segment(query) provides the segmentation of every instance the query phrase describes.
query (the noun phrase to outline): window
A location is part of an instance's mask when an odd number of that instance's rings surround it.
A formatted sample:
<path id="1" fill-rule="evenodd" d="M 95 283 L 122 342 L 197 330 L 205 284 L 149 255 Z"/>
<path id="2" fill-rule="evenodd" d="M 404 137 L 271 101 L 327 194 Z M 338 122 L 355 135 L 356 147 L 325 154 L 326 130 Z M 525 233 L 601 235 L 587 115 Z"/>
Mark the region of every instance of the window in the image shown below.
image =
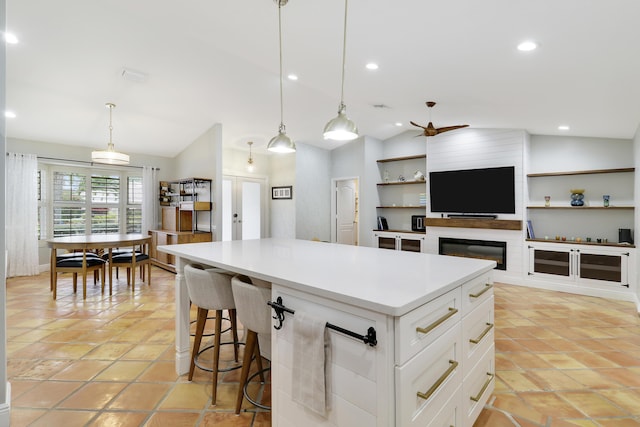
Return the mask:
<path id="1" fill-rule="evenodd" d="M 67 236 L 83 234 L 97 234 L 140 233 L 142 220 L 142 176 L 130 175 L 131 171 L 118 171 L 98 170 L 94 168 L 75 168 L 67 166 L 41 164 L 38 177 L 38 195 L 40 203 L 38 226 L 41 238 Z"/>

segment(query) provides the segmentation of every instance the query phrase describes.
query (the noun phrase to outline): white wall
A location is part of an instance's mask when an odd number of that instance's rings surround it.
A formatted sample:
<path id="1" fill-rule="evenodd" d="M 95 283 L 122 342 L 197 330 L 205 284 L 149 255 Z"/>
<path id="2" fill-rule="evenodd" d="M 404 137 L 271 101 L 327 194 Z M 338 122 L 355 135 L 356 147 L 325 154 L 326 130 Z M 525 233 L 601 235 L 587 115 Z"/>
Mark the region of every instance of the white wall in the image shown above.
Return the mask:
<path id="1" fill-rule="evenodd" d="M 281 154 L 270 156 L 271 172 L 271 186 L 293 186 L 293 192 L 292 199 L 278 200 L 271 200 L 271 194 L 267 195 L 270 201 L 270 210 L 271 214 L 270 221 L 271 236 L 279 238 L 296 238 L 296 200 L 298 196 L 297 192 L 296 175 L 296 153 L 289 154 Z M 271 188 L 269 188 L 269 193 L 271 192 Z"/>
<path id="2" fill-rule="evenodd" d="M 640 201 L 640 124 L 636 131 L 633 143 L 633 152 L 634 166 L 636 169 L 634 176 L 634 201 Z M 636 283 L 636 296 L 637 294 L 636 302 L 638 311 L 640 312 L 640 269 L 638 269 L 634 278 L 632 278 L 632 283 Z M 634 217 L 634 230 L 640 230 L 640 215 L 635 214 Z M 640 265 L 640 251 L 636 249 L 636 254 L 637 260 L 636 265 Z M 637 240 L 640 236 L 636 236 L 636 245 L 638 244 Z M 636 205 L 636 210 L 640 208 Z"/>
<path id="3" fill-rule="evenodd" d="M 209 219 L 208 215 L 213 215 L 213 224 L 212 237 L 213 241 L 219 240 L 217 230 L 221 230 L 222 216 L 220 206 L 221 202 L 222 182 L 222 126 L 219 124 L 214 124 L 211 128 L 206 131 L 175 157 L 174 170 L 175 176 L 169 178 L 174 180 L 194 177 L 212 179 L 213 203 L 213 208 L 211 213 L 202 212 L 198 214 L 198 229 L 207 230 L 209 223 Z"/>
<path id="4" fill-rule="evenodd" d="M 296 230 L 295 237 L 299 239 L 310 240 L 314 238 L 324 241 L 330 241 L 331 193 L 331 179 L 330 175 L 331 165 L 331 158 L 330 151 L 314 146 L 298 143 L 296 152 L 294 197 L 295 203 L 295 218 Z M 277 205 L 280 201 L 272 201 L 272 205 Z"/>
<path id="5" fill-rule="evenodd" d="M 11 400 L 10 385 L 7 381 L 6 318 L 6 286 L 5 253 L 6 247 L 5 234 L 5 199 L 3 196 L 0 200 L 0 226 L 3 230 L 0 234 L 0 279 L 3 285 L 0 294 L 0 330 L 3 338 L 0 342 L 0 426 L 8 426 L 10 419 L 10 404 Z M 0 43 L 0 111 L 5 111 L 6 54 L 5 43 Z M 6 26 L 6 4 L 5 0 L 0 0 L 0 31 L 4 33 Z M 2 148 L 2 152 L 6 152 L 6 141 L 5 122 L 4 118 L 0 120 L 0 144 Z M 6 155 L 0 165 L 0 182 L 2 183 L 3 195 L 6 194 L 5 169 Z"/>

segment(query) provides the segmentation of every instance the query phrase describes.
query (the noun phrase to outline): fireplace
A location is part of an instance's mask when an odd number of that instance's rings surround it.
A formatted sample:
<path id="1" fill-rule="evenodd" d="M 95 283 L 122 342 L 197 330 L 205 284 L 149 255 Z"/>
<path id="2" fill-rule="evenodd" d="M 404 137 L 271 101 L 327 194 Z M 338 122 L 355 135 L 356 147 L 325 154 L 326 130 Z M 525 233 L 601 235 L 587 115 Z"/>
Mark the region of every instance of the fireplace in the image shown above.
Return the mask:
<path id="1" fill-rule="evenodd" d="M 507 260 L 506 255 L 506 242 L 479 240 L 448 238 L 441 237 L 439 240 L 439 254 L 444 255 L 483 259 L 497 261 L 497 265 L 496 269 L 506 271 Z"/>

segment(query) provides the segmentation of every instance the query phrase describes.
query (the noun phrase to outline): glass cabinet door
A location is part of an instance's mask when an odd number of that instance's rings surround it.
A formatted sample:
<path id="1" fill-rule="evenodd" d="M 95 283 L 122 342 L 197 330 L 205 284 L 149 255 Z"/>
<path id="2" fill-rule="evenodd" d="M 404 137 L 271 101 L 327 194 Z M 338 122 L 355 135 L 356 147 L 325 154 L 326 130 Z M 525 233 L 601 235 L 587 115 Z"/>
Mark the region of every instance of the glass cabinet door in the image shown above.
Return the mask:
<path id="1" fill-rule="evenodd" d="M 532 248 L 533 252 L 533 273 L 542 273 L 569 277 L 571 274 L 571 270 L 570 265 L 571 259 L 569 251 L 555 251 Z"/>
<path id="2" fill-rule="evenodd" d="M 389 237 L 377 236 L 378 242 L 378 246 L 379 248 L 395 250 L 396 248 L 396 241 L 395 237 Z"/>
<path id="3" fill-rule="evenodd" d="M 421 240 L 417 239 L 414 239 L 400 238 L 400 249 L 404 251 L 417 252 L 421 252 Z"/>
<path id="4" fill-rule="evenodd" d="M 625 279 L 623 272 L 627 270 L 623 268 L 623 259 L 621 255 L 613 254 L 599 254 L 580 252 L 578 266 L 579 266 L 578 273 L 580 278 L 609 281 L 612 282 L 623 283 Z"/>

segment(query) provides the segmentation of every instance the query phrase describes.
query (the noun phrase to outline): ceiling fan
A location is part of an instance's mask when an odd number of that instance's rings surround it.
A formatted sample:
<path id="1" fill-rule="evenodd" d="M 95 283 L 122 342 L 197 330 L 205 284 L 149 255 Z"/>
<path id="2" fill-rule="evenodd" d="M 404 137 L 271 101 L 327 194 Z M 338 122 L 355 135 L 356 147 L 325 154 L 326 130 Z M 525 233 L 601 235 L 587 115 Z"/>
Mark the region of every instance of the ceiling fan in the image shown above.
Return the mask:
<path id="1" fill-rule="evenodd" d="M 426 127 L 419 125 L 412 121 L 410 121 L 411 124 L 424 130 L 422 135 L 428 137 L 435 136 L 441 133 L 462 128 L 470 126 L 468 125 L 460 125 L 452 126 L 437 128 L 434 127 L 431 121 L 431 108 L 436 105 L 436 102 L 430 101 L 425 103 L 430 110 L 430 121 Z"/>

